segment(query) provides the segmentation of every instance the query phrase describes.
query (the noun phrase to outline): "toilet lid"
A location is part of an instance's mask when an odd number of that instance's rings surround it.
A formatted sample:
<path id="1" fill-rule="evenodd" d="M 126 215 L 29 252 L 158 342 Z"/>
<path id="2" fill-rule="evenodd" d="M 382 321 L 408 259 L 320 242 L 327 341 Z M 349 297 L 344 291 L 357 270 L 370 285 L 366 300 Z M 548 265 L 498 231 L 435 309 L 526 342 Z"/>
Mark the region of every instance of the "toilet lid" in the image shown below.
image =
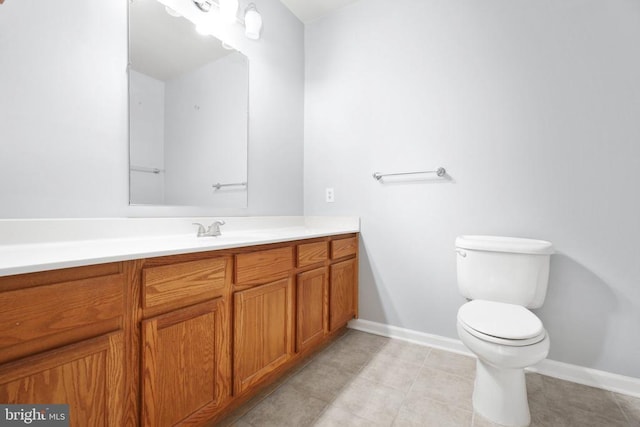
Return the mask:
<path id="1" fill-rule="evenodd" d="M 524 340 L 536 337 L 542 334 L 544 330 L 541 320 L 527 309 L 522 306 L 506 303 L 482 300 L 473 300 L 463 305 L 458 312 L 458 318 L 462 323 L 475 330 L 483 334 L 504 339 L 517 340 Z"/>

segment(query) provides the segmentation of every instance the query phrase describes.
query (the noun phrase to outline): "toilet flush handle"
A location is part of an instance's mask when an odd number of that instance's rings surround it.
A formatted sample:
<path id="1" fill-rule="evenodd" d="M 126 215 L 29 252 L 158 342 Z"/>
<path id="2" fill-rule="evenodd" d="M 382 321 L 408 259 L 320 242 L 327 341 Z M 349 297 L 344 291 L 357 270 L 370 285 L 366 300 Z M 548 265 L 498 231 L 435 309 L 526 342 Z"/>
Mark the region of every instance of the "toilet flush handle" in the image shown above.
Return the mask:
<path id="1" fill-rule="evenodd" d="M 465 257 L 467 256 L 466 252 L 460 249 L 456 249 L 457 254 L 464 258 Z"/>

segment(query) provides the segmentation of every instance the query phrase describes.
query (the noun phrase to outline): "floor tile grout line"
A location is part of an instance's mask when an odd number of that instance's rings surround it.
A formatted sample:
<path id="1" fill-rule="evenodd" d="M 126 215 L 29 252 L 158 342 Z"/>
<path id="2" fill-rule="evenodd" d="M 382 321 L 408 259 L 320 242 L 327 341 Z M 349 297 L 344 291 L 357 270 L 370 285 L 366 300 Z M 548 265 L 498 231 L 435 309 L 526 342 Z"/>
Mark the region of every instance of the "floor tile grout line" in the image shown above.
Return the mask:
<path id="1" fill-rule="evenodd" d="M 319 352 L 310 357 L 303 363 L 293 372 L 289 375 L 279 384 L 272 390 L 267 393 L 258 400 L 252 405 L 241 415 L 235 420 L 232 422 L 234 423 L 242 419 L 261 403 L 271 396 L 274 393 L 287 383 L 304 369 L 311 363 L 314 361 L 317 356 L 323 353 L 330 348 L 337 342 L 347 335 L 346 333 L 341 336 L 332 342 Z M 254 425 L 249 422 L 245 420 L 243 421 L 252 426 Z"/>
<path id="2" fill-rule="evenodd" d="M 322 414 L 324 414 L 335 402 L 340 394 L 354 379 L 359 378 L 362 373 L 364 369 L 382 349 L 384 346 L 384 344 L 380 344 L 377 349 L 371 349 L 370 355 L 364 363 L 356 371 L 352 373 L 352 377 L 349 382 L 340 387 L 338 392 L 329 403 L 318 417 L 314 421 L 314 423 L 321 418 Z M 340 406 L 335 406 L 350 413 L 351 415 L 368 421 L 375 422 L 375 421 L 354 414 L 347 408 Z M 376 382 L 366 378 L 363 378 L 375 384 L 386 386 L 392 388 L 396 389 L 387 385 Z M 390 425 L 392 426 L 394 421 L 397 416 L 397 412 Z M 348 333 L 343 335 L 346 336 L 351 334 Z M 406 397 L 406 393 L 403 399 Z"/>
<path id="3" fill-rule="evenodd" d="M 411 391 L 412 391 L 415 384 L 418 376 L 420 372 L 421 368 L 417 370 L 416 376 L 415 376 L 411 385 L 405 394 L 401 403 L 391 423 L 391 426 L 394 426 L 395 423 L 400 413 L 400 412 L 405 405 L 407 397 Z M 428 355 L 431 351 L 431 349 L 429 349 L 429 350 L 423 361 L 423 365 L 424 364 Z"/>
<path id="4" fill-rule="evenodd" d="M 309 425 L 314 425 L 326 415 L 329 410 L 336 407 L 341 410 L 335 414 L 376 423 L 375 416 L 367 412 L 366 418 L 351 411 L 350 406 L 335 405 L 347 387 L 359 378 L 363 378 L 373 384 L 388 387 L 398 392 L 396 403 L 389 406 L 394 412 L 388 414 L 391 425 L 397 424 L 402 411 L 408 411 L 406 415 L 416 416 L 421 413 L 415 411 L 419 407 L 412 407 L 413 403 L 408 400 L 409 394 L 416 390 L 420 376 L 428 369 L 436 371 L 441 374 L 446 374 L 452 380 L 458 379 L 466 381 L 474 381 L 469 375 L 460 375 L 460 373 L 469 373 L 465 365 L 454 359 L 451 364 L 447 365 L 448 358 L 436 354 L 433 350 L 439 350 L 428 346 L 421 346 L 429 348 L 421 362 L 414 365 L 416 367 L 414 376 L 407 373 L 407 379 L 411 379 L 411 384 L 405 391 L 380 381 L 385 379 L 383 375 L 379 380 L 362 377 L 364 371 L 392 340 L 385 341 L 369 340 L 365 338 L 366 334 L 361 337 L 356 333 L 347 332 L 336 339 L 319 352 L 311 356 L 274 388 L 259 399 L 242 415 L 233 420 L 229 426 L 235 423 L 245 422 L 251 426 L 257 427 L 248 421 L 247 415 L 266 399 L 273 398 L 273 394 L 286 384 L 296 388 L 292 383 L 293 379 L 307 369 L 318 357 L 341 343 L 349 344 L 344 347 L 339 348 L 340 351 L 351 350 L 369 354 L 362 354 L 353 360 L 359 363 L 343 366 L 352 366 L 353 370 L 344 370 L 349 376 L 348 380 L 327 395 L 328 399 L 316 398 L 325 404 L 316 406 L 321 410 L 309 421 Z M 605 390 L 606 396 L 610 406 L 606 413 L 601 413 L 598 418 L 607 419 L 611 422 L 621 423 L 626 426 L 634 426 L 635 401 L 627 401 L 613 392 Z M 440 405 L 445 405 L 456 411 L 465 411 L 465 417 L 470 416 L 470 427 L 485 423 L 472 408 L 462 408 L 448 401 L 425 396 L 425 398 Z M 544 396 L 546 395 L 544 378 L 547 376 L 542 375 L 542 383 L 535 383 L 536 389 Z M 588 415 L 594 408 L 576 408 L 579 412 Z M 571 420 L 572 415 L 568 415 L 557 418 L 558 422 Z M 402 349 L 390 349 L 394 352 Z M 327 420 L 332 420 L 333 416 L 329 416 Z M 430 366 L 430 361 L 437 363 Z M 562 385 L 567 381 L 560 380 Z M 455 373 L 446 369 L 453 369 Z M 455 372 L 456 367 L 460 368 Z M 333 359 L 329 357 L 329 362 Z"/>
<path id="5" fill-rule="evenodd" d="M 614 392 L 610 391 L 608 392 L 610 393 L 612 398 L 623 415 L 629 426 L 632 426 L 634 420 L 631 419 L 629 414 L 627 414 L 627 411 L 625 411 L 621 404 L 620 400 L 616 395 Z"/>
<path id="6" fill-rule="evenodd" d="M 310 425 L 313 426 L 332 405 L 333 407 L 335 402 L 340 395 L 343 390 L 354 380 L 352 379 L 358 378 L 361 372 L 362 368 L 356 373 L 353 373 L 350 381 L 341 386 L 334 397 L 329 401 L 327 405 L 323 410 L 313 421 Z M 368 419 L 352 413 L 350 410 L 341 406 L 335 406 L 338 408 L 348 412 L 353 416 L 369 421 L 373 421 Z"/>
<path id="7" fill-rule="evenodd" d="M 427 346 L 428 351 L 418 369 L 416 375 L 413 380 L 409 389 L 405 392 L 392 386 L 385 384 L 366 378 L 365 378 L 373 383 L 389 387 L 399 391 L 403 392 L 403 399 L 396 412 L 391 422 L 390 426 L 393 426 L 403 406 L 405 406 L 406 399 L 408 395 L 412 389 L 422 368 L 425 364 L 427 359 L 433 348 Z M 357 376 L 359 376 L 366 365 L 365 363 L 360 369 Z"/>
<path id="8" fill-rule="evenodd" d="M 239 421 L 255 408 L 283 386 L 291 381 L 291 379 L 297 375 L 317 358 L 316 357 L 327 351 L 350 334 L 348 331 L 333 341 L 319 352 L 310 357 L 294 372 L 290 375 L 281 383 L 272 390 L 266 394 L 233 422 Z M 325 401 L 327 404 L 320 414 L 323 414 L 327 409 L 335 401 L 335 397 L 329 401 Z M 310 425 L 312 425 L 319 419 L 320 415 L 318 415 L 312 422 Z M 254 427 L 251 423 L 246 420 L 243 421 Z M 353 374 L 354 377 L 357 377 L 359 372 Z M 340 391 L 344 389 L 345 386 L 340 387 Z M 296 388 L 293 384 L 291 387 Z M 322 398 L 317 400 L 323 400 Z"/>

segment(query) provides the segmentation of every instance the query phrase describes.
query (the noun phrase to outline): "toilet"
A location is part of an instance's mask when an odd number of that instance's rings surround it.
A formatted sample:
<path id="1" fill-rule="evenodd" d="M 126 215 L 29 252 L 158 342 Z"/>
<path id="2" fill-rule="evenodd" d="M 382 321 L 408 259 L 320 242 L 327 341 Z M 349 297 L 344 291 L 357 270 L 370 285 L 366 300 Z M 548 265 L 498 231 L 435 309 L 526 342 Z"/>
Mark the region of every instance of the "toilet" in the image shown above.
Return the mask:
<path id="1" fill-rule="evenodd" d="M 524 372 L 524 368 L 538 363 L 548 355 L 550 339 L 539 318 L 528 309 L 541 307 L 545 299 L 548 282 L 550 255 L 554 252 L 552 244 L 548 241 L 508 237 L 464 235 L 457 238 L 455 242 L 457 257 L 457 280 L 460 293 L 470 301 L 461 306 L 457 315 L 457 329 L 459 337 L 466 347 L 477 356 L 475 384 L 473 394 L 473 407 L 475 411 L 492 422 L 507 426 L 527 426 L 531 423 Z"/>

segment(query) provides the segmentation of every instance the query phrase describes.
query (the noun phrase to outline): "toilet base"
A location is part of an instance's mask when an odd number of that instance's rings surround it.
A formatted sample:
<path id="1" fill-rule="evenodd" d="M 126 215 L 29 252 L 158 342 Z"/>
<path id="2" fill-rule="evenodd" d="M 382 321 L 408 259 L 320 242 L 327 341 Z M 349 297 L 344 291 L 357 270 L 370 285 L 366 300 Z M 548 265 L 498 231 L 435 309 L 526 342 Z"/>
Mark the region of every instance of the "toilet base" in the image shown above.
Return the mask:
<path id="1" fill-rule="evenodd" d="M 477 358 L 476 369 L 476 375 L 473 396 L 473 407 L 477 413 L 491 421 L 506 426 L 521 427 L 530 426 L 530 417 L 524 369 L 497 368 Z"/>

